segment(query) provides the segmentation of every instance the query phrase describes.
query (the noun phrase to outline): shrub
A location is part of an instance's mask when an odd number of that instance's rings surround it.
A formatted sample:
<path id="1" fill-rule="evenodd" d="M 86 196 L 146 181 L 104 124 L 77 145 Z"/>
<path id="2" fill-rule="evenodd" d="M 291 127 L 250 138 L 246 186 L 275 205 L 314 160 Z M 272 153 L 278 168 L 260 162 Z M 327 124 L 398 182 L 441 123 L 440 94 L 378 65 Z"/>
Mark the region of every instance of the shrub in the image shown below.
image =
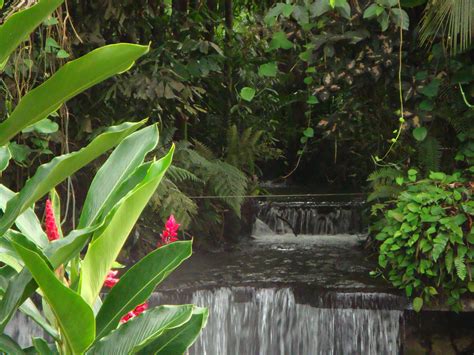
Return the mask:
<path id="1" fill-rule="evenodd" d="M 378 223 L 379 229 L 375 239 L 379 241 L 379 265 L 388 271 L 388 280 L 395 286 L 405 290 L 408 297 L 414 297 L 413 305 L 415 310 L 420 310 L 423 304 L 439 297 L 455 310 L 461 309 L 460 296 L 468 291 L 474 292 L 474 285 L 472 273 L 474 266 L 474 233 L 471 228 L 474 215 L 474 203 L 471 199 L 473 188 L 473 182 L 459 173 L 449 175 L 439 172 L 431 172 L 428 179 L 416 181 L 417 170 L 411 169 L 408 173 L 408 179 L 397 177 L 397 183 L 402 186 L 403 190 L 392 204 L 385 204 L 383 220 Z"/>

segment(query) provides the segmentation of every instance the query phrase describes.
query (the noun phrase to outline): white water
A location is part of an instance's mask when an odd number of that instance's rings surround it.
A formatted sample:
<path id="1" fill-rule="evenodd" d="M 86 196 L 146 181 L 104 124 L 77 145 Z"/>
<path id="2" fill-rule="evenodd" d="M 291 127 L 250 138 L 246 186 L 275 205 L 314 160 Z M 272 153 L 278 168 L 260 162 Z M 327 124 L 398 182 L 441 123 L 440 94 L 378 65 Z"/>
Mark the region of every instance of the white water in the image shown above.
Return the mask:
<path id="1" fill-rule="evenodd" d="M 386 355 L 399 354 L 401 311 L 394 310 L 337 308 L 315 308 L 308 305 L 297 304 L 291 290 L 287 288 L 279 289 L 255 289 L 250 300 L 239 300 L 238 292 L 229 288 L 221 288 L 214 291 L 204 290 L 193 293 L 193 303 L 209 308 L 210 316 L 207 326 L 191 350 L 189 354 L 204 355 L 233 355 L 238 354 L 247 355 L 317 355 L 343 354 Z M 340 305 L 344 306 L 351 296 L 341 299 Z"/>

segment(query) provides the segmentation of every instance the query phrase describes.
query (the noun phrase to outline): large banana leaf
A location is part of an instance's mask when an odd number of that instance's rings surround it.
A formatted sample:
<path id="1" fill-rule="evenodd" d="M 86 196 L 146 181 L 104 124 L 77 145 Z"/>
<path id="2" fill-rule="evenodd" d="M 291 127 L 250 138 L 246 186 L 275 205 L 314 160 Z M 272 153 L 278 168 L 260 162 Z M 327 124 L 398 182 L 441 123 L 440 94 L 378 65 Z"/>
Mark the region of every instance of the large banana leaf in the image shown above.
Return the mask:
<path id="1" fill-rule="evenodd" d="M 41 227 L 41 224 L 37 217 L 32 208 L 28 208 L 25 212 L 18 216 L 15 221 L 15 224 L 22 233 L 37 245 L 41 247 L 44 247 L 49 243 L 46 235 Z M 3 185 L 0 184 L 0 209 L 4 212 L 8 201 L 14 197 L 15 193 Z"/>
<path id="2" fill-rule="evenodd" d="M 28 180 L 20 193 L 8 201 L 4 215 L 0 220 L 0 236 L 2 236 L 6 231 L 15 222 L 16 218 L 35 202 L 46 194 L 55 186 L 84 166 L 108 150 L 115 146 L 126 137 L 132 133 L 146 121 L 142 121 L 135 123 L 124 123 L 117 126 L 111 127 L 97 137 L 87 146 L 78 151 L 60 156 L 55 158 L 48 163 L 40 166 L 33 177 Z"/>
<path id="3" fill-rule="evenodd" d="M 117 204 L 120 200 L 124 197 L 144 179 L 150 167 L 153 162 L 149 161 L 140 165 L 135 170 L 113 193 L 106 204 L 104 205 L 102 214 L 107 215 Z"/>
<path id="4" fill-rule="evenodd" d="M 0 123 L 0 146 L 4 145 L 21 130 L 43 119 L 56 110 L 66 101 L 83 91 L 96 84 L 116 74 L 128 70 L 138 58 L 148 52 L 149 47 L 132 44 L 122 44 L 104 46 L 64 65 L 49 79 L 41 85 L 26 94 L 19 103 L 8 119 Z"/>
<path id="5" fill-rule="evenodd" d="M 146 256 L 120 277 L 120 281 L 112 288 L 105 299 L 99 312 L 96 317 L 96 326 L 97 330 L 96 341 L 107 334 L 118 325 L 120 318 L 130 310 L 147 300 L 158 284 L 164 279 L 186 259 L 192 255 L 192 241 L 183 241 L 166 245 L 154 251 Z"/>
<path id="6" fill-rule="evenodd" d="M 20 273 L 12 277 L 5 294 L 0 301 L 0 331 L 2 331 L 14 314 L 18 307 L 33 294 L 37 287 L 36 283 L 27 269 L 23 269 Z M 66 264 L 84 248 L 92 233 L 97 229 L 101 227 L 101 223 L 85 228 L 81 230 L 74 230 L 65 238 L 53 242 L 48 245 L 44 252 L 52 265 L 53 269 L 55 269 L 62 264 Z"/>
<path id="7" fill-rule="evenodd" d="M 10 55 L 22 41 L 24 41 L 37 26 L 58 7 L 62 4 L 64 0 L 39 0 L 37 4 L 27 9 L 14 14 L 8 18 L 4 24 L 0 26 L 0 64 L 5 63 Z"/>
<path id="8" fill-rule="evenodd" d="M 108 218 L 103 229 L 98 233 L 94 234 L 94 239 L 90 244 L 86 255 L 82 264 L 80 289 L 81 295 L 89 305 L 93 305 L 102 287 L 107 274 L 111 268 L 132 229 L 146 205 L 158 186 L 161 180 L 171 163 L 174 150 L 174 145 L 168 154 L 158 161 L 152 164 L 144 180 L 138 185 L 126 196 L 122 200 L 115 209 L 110 212 L 110 218 Z"/>
<path id="9" fill-rule="evenodd" d="M 7 145 L 2 147 L 0 147 L 0 175 L 1 177 L 1 172 L 5 170 L 8 166 L 9 162 L 11 158 L 11 153 Z"/>
<path id="10" fill-rule="evenodd" d="M 82 228 L 92 224 L 102 211 L 102 209 L 118 186 L 142 163 L 147 153 L 156 147 L 158 140 L 158 131 L 156 125 L 152 125 L 134 133 L 121 142 L 108 159 L 102 166 L 97 173 L 92 182 L 83 206 L 78 228 Z"/>
<path id="11" fill-rule="evenodd" d="M 55 316 L 62 335 L 66 341 L 67 346 L 72 353 L 82 354 L 92 343 L 95 336 L 95 321 L 93 311 L 85 301 L 76 293 L 62 283 L 37 251 L 30 249 L 31 244 L 23 243 L 25 239 L 18 238 L 13 241 L 15 247 L 18 253 L 22 258 L 42 291 L 44 297 L 47 301 Z"/>
<path id="12" fill-rule="evenodd" d="M 165 355 L 184 354 L 189 347 L 195 342 L 201 330 L 205 327 L 208 316 L 208 309 L 195 306 L 191 319 L 180 327 L 166 330 L 152 342 L 136 353 L 138 354 L 145 355 L 155 354 L 158 355 Z"/>
<path id="13" fill-rule="evenodd" d="M 147 345 L 158 337 L 167 329 L 179 327 L 189 321 L 193 312 L 193 305 L 182 305 L 180 306 L 161 306 L 146 312 L 122 325 L 108 336 L 99 342 L 95 344 L 87 354 L 129 354 L 134 353 Z"/>
<path id="14" fill-rule="evenodd" d="M 2 354 L 13 354 L 17 355 L 24 354 L 23 350 L 21 348 L 16 342 L 7 335 L 5 334 L 1 334 L 0 337 L 0 350 Z"/>

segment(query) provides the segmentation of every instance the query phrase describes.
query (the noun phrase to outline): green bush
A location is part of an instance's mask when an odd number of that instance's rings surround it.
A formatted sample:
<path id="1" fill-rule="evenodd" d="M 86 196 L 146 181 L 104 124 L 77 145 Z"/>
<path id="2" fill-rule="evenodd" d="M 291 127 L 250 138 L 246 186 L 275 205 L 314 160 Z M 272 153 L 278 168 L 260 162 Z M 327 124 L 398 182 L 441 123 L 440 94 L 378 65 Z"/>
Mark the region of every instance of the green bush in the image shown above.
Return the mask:
<path id="1" fill-rule="evenodd" d="M 406 291 L 407 297 L 414 297 L 413 306 L 418 311 L 423 305 L 437 299 L 448 304 L 453 310 L 461 310 L 460 297 L 468 291 L 474 292 L 473 272 L 474 266 L 474 233 L 471 228 L 474 215 L 474 203 L 471 199 L 473 188 L 472 180 L 457 173 L 449 175 L 439 172 L 431 172 L 428 179 L 416 181 L 417 170 L 411 169 L 408 173 L 408 179 L 399 176 L 396 182 L 404 188 L 394 202 L 385 204 L 383 208 L 383 218 L 377 225 L 379 229 L 375 239 L 379 242 L 379 265 L 387 271 L 389 281 L 395 286 Z"/>

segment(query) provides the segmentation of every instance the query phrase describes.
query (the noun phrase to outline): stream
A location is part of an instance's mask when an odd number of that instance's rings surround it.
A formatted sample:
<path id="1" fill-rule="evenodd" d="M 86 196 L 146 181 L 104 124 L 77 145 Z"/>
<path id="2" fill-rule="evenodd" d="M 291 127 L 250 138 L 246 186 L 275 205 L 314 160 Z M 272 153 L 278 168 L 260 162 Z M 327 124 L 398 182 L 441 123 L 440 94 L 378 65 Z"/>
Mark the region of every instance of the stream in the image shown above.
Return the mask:
<path id="1" fill-rule="evenodd" d="M 227 250 L 211 252 L 198 251 L 166 280 L 151 297 L 150 305 L 190 303 L 208 307 L 210 315 L 207 326 L 188 353 L 198 355 L 253 355 L 374 354 L 474 354 L 474 312 L 456 313 L 441 311 L 425 311 L 415 315 L 406 297 L 380 278 L 372 278 L 368 273 L 377 266 L 369 253 L 362 248 L 364 227 L 361 218 L 363 206 L 358 202 L 343 203 L 339 202 L 292 201 L 287 203 L 261 202 L 252 236 Z M 32 334 L 40 334 L 40 330 L 20 315 L 13 319 L 6 330 L 25 346 Z"/>

